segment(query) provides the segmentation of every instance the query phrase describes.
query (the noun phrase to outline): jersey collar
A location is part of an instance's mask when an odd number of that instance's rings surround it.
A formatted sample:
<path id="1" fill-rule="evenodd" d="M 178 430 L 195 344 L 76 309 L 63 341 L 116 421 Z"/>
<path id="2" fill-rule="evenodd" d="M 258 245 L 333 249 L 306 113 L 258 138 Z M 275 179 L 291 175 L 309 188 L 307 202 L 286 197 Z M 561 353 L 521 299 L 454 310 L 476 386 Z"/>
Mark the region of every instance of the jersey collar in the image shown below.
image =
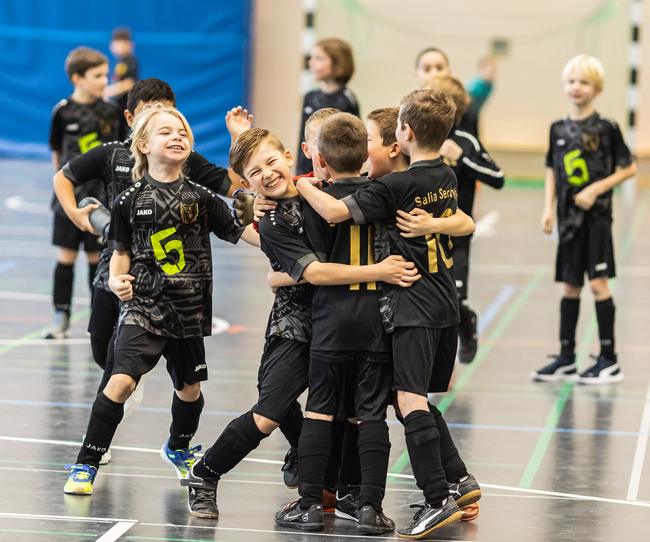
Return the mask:
<path id="1" fill-rule="evenodd" d="M 442 164 L 441 157 L 438 157 L 438 158 L 430 160 L 422 160 L 412 163 L 409 167 L 409 169 L 417 168 L 422 167 L 437 167 L 441 165 Z"/>
<path id="2" fill-rule="evenodd" d="M 143 178 L 150 184 L 158 188 L 166 189 L 170 189 L 175 188 L 181 185 L 183 181 L 183 177 L 179 177 L 177 180 L 170 182 L 161 182 L 156 180 L 146 171 Z"/>

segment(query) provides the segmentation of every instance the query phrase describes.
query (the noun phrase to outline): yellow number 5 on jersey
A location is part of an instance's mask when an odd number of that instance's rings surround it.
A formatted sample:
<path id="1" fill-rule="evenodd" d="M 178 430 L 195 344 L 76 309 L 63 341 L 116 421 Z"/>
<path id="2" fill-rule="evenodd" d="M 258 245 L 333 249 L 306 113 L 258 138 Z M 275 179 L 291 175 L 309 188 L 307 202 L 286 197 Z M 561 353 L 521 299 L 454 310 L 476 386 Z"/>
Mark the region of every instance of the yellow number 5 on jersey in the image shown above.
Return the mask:
<path id="1" fill-rule="evenodd" d="M 567 176 L 568 183 L 575 186 L 580 186 L 589 182 L 590 178 L 587 164 L 584 158 L 581 157 L 581 149 L 576 149 L 565 154 L 563 158 L 564 165 Z"/>
<path id="2" fill-rule="evenodd" d="M 177 263 L 175 264 L 170 262 L 164 263 L 161 267 L 164 272 L 169 275 L 173 275 L 182 271 L 185 266 L 185 259 L 182 241 L 177 239 L 170 240 L 163 244 L 162 242 L 176 232 L 176 228 L 172 227 L 155 233 L 150 237 L 152 246 L 154 250 L 154 255 L 159 262 L 164 260 L 169 257 L 172 252 L 177 253 Z"/>

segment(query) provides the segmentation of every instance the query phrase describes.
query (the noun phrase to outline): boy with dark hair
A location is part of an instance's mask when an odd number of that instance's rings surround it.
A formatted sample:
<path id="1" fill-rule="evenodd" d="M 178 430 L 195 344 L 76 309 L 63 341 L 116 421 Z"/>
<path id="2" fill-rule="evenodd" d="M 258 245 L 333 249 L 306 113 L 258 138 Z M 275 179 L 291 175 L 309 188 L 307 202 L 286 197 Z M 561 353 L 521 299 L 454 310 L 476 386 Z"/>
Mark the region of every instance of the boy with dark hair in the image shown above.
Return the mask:
<path id="1" fill-rule="evenodd" d="M 105 96 L 112 99 L 121 112 L 127 108 L 128 93 L 138 80 L 138 63 L 134 53 L 135 46 L 130 29 L 125 27 L 118 27 L 113 30 L 109 47 L 117 62 L 114 67 L 110 85 L 105 89 Z"/>
<path id="2" fill-rule="evenodd" d="M 408 156 L 404 155 L 395 136 L 399 108 L 395 107 L 375 109 L 366 116 L 366 126 L 368 134 L 368 177 L 372 179 L 378 179 L 395 171 L 405 171 L 409 165 Z"/>
<path id="3" fill-rule="evenodd" d="M 74 88 L 72 95 L 58 103 L 53 110 L 49 141 L 55 171 L 71 159 L 105 142 L 118 139 L 120 135 L 119 113 L 112 104 L 103 101 L 102 96 L 107 83 L 108 61 L 101 52 L 85 47 L 78 47 L 70 52 L 65 61 L 65 70 Z M 45 338 L 59 339 L 67 337 L 74 280 L 74 266 L 81 244 L 87 254 L 89 282 L 92 294 L 92 283 L 99 257 L 99 246 L 94 235 L 79 231 L 66 215 L 53 197 L 52 204 L 54 215 L 52 244 L 59 247 L 56 267 L 54 271 L 53 300 L 55 315 L 52 327 Z M 77 198 L 91 195 L 104 198 L 99 183 L 90 183 L 77 191 Z"/>
<path id="4" fill-rule="evenodd" d="M 565 65 L 562 75 L 565 93 L 571 102 L 571 112 L 567 117 L 551 124 L 549 149 L 546 158 L 546 185 L 542 227 L 545 233 L 551 233 L 555 214 L 557 214 L 559 242 L 557 251 L 555 281 L 563 283 L 563 297 L 560 304 L 560 351 L 549 364 L 531 373 L 531 378 L 536 381 L 554 381 L 577 378 L 579 384 L 607 384 L 624 380 L 615 350 L 614 335 L 615 307 L 607 279 L 615 277 L 615 265 L 611 227 L 613 189 L 636 173 L 636 165 L 616 122 L 600 116 L 592 104 L 603 88 L 604 70 L 599 59 L 585 55 L 577 55 Z M 593 365 L 578 375 L 575 356 L 575 334 L 585 273 L 594 297 L 601 349 Z"/>
<path id="5" fill-rule="evenodd" d="M 277 202 L 277 208 L 260 218 L 259 229 L 262 249 L 268 257 L 274 270 L 287 272 L 286 286 L 278 288 L 268 322 L 265 345 L 258 378 L 258 400 L 251 410 L 230 422 L 214 444 L 194 466 L 182 484 L 189 486 L 190 512 L 197 517 L 218 518 L 216 491 L 219 479 L 233 468 L 279 426 L 298 397 L 307 388 L 311 331 L 312 286 L 303 282 L 324 285 L 359 284 L 365 282 L 384 281 L 406 285 L 417 279 L 412 264 L 399 257 L 391 257 L 378 264 L 359 266 L 320 262 L 304 239 L 302 204 L 291 175 L 292 155 L 275 136 L 264 129 L 254 128 L 243 133 L 232 146 L 230 156 L 231 167 L 241 176 L 244 185 Z"/>
<path id="6" fill-rule="evenodd" d="M 389 250 L 415 262 L 422 278 L 409 289 L 389 289 L 389 303 L 384 312 L 385 325 L 393 328 L 392 343 L 394 370 L 393 388 L 396 392 L 398 409 L 403 420 L 407 447 L 417 485 L 424 493 L 425 503 L 415 515 L 411 526 L 398 531 L 398 535 L 407 538 L 424 538 L 434 530 L 463 518 L 460 509 L 480 499 L 480 489 L 473 476 L 469 475 L 456 449 L 440 410 L 428 404 L 426 393 L 447 391 L 454 363 L 457 344 L 458 301 L 454 281 L 449 237 L 444 233 L 412 238 L 402 237 L 393 226 L 398 209 L 408 213 L 417 206 L 435 217 L 452 216 L 457 209 L 457 184 L 453 172 L 441 162 L 439 150 L 453 126 L 455 107 L 451 99 L 442 93 L 430 90 L 420 90 L 403 97 L 400 109 L 396 137 L 403 151 L 411 157 L 411 164 L 408 170 L 391 174 L 340 200 L 320 191 L 306 179 L 299 180 L 297 186 L 300 193 L 325 220 L 335 224 L 352 218 L 356 224 L 383 222 L 387 227 Z"/>
<path id="7" fill-rule="evenodd" d="M 440 91 L 450 96 L 456 106 L 454 125 L 448 139 L 443 144 L 439 152 L 447 164 L 454 170 L 458 183 L 458 207 L 472 217 L 476 188 L 476 182 L 480 181 L 496 189 L 501 189 L 504 185 L 504 174 L 485 149 L 477 136 L 460 129 L 460 123 L 470 101 L 462 83 L 453 77 L 438 75 L 429 80 L 424 87 Z M 469 264 L 471 235 L 455 238 L 452 253 L 454 260 L 454 271 L 459 300 L 460 323 L 459 328 L 459 350 L 458 355 L 460 363 L 470 363 L 474 358 L 478 350 L 477 313 L 467 305 L 468 292 Z"/>
<path id="8" fill-rule="evenodd" d="M 300 469 L 300 500 L 289 504 L 276 514 L 276 523 L 282 526 L 304 530 L 323 529 L 322 511 L 319 506 L 331 448 L 332 422 L 345 403 L 348 416 L 354 417 L 359 428 L 358 447 L 361 469 L 361 483 L 356 510 L 351 512 L 351 519 L 358 520 L 358 531 L 362 534 L 380 534 L 394 531 L 394 522 L 385 516 L 382 511 L 390 446 L 385 418 L 390 396 L 392 369 L 390 362 L 390 340 L 384 333 L 380 317 L 377 285 L 372 283 L 316 287 L 313 298 L 312 320 L 313 334 L 310 349 L 309 394 L 299 447 Z M 358 175 L 367 156 L 367 133 L 362 121 L 350 113 L 339 113 L 330 117 L 321 125 L 318 138 L 318 160 L 333 183 L 323 190 L 337 198 L 342 198 L 367 185 L 370 181 Z M 309 207 L 304 206 L 305 231 L 309 243 L 320 260 L 351 265 L 374 263 L 374 238 L 372 225 L 355 226 L 350 221 L 331 227 Z"/>
<path id="9" fill-rule="evenodd" d="M 87 219 L 94 206 L 77 209 L 76 189 L 99 180 L 106 195 L 107 208 L 111 209 L 117 196 L 133 184 L 132 174 L 133 162 L 130 147 L 130 138 L 124 141 L 114 141 L 97 147 L 65 164 L 54 177 L 54 188 L 63 210 L 79 230 L 86 232 L 94 232 Z M 112 373 L 112 359 L 108 354 L 109 345 L 118 317 L 120 306 L 118 298 L 111 292 L 108 284 L 109 264 L 113 251 L 111 247 L 103 245 L 93 284 L 95 291 L 88 328 L 91 338 L 91 347 L 94 360 L 105 372 L 99 387 L 101 392 Z M 146 106 L 156 102 L 171 107 L 175 106 L 175 96 L 171 87 L 164 81 L 154 78 L 138 81 L 128 93 L 127 108 L 123 113 L 127 124 L 132 127 L 135 118 Z M 186 172 L 196 182 L 221 195 L 231 195 L 234 187 L 239 185 L 238 177 L 233 173 L 231 178 L 228 170 L 214 165 L 197 152 L 192 151 L 185 165 Z M 236 109 L 229 113 L 228 127 L 232 138 L 236 139 L 240 132 L 250 127 L 248 119 L 241 116 Z M 135 406 L 141 401 L 142 383 L 127 405 Z M 107 462 L 110 457 L 110 451 L 102 461 Z M 133 408 L 127 408 L 127 414 L 133 413 Z"/>

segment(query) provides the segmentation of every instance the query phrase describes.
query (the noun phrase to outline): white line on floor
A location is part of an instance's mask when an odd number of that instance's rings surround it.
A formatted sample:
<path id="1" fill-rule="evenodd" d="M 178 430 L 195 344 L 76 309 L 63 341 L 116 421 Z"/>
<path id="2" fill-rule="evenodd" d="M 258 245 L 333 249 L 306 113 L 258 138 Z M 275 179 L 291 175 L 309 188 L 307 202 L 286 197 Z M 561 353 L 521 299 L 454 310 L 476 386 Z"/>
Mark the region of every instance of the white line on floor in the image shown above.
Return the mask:
<path id="1" fill-rule="evenodd" d="M 29 292 L 0 291 L 0 299 L 9 300 L 19 300 L 52 303 L 52 295 L 48 294 Z M 72 301 L 75 303 L 90 304 L 90 299 L 83 297 L 73 297 Z"/>
<path id="2" fill-rule="evenodd" d="M 124 521 L 118 523 L 101 536 L 102 537 L 97 538 L 96 542 L 114 542 L 120 538 L 124 534 L 136 524 L 136 521 Z"/>
<path id="3" fill-rule="evenodd" d="M 587 495 L 516 487 L 481 482 L 481 487 L 487 489 L 496 489 L 511 492 L 581 500 L 650 508 L 650 502 L 631 500 L 616 499 Z M 40 443 L 53 445 L 72 446 L 76 447 L 80 446 L 80 442 L 5 436 L 0 436 L 0 440 L 17 442 Z M 155 449 L 123 446 L 112 446 L 111 449 L 147 453 L 159 454 L 159 450 Z M 284 461 L 253 458 L 247 457 L 243 461 L 255 463 L 282 465 Z M 106 472 L 105 475 L 132 477 L 161 478 L 172 478 L 167 476 L 113 473 Z M 35 472 L 62 472 L 54 469 L 40 469 L 0 467 L 0 470 L 21 470 Z M 267 482 L 248 480 L 237 480 L 236 483 L 255 483 L 273 485 L 282 485 L 278 482 Z M 388 472 L 389 477 L 413 480 L 413 475 L 393 473 Z"/>
<path id="4" fill-rule="evenodd" d="M 628 489 L 627 498 L 630 501 L 637 501 L 640 484 L 648 443 L 648 433 L 650 430 L 650 381 L 649 381 L 646 394 L 644 407 L 640 425 L 640 431 L 635 452 Z"/>
<path id="5" fill-rule="evenodd" d="M 13 345 L 19 343 L 19 346 L 23 347 L 28 346 L 59 346 L 64 345 L 68 346 L 89 345 L 90 338 L 80 338 L 54 339 L 0 339 L 0 346 L 5 345 Z"/>
<path id="6" fill-rule="evenodd" d="M 481 237 L 492 237 L 496 232 L 495 228 L 500 218 L 500 214 L 495 211 L 491 211 L 476 221 L 475 228 L 474 239 Z"/>
<path id="7" fill-rule="evenodd" d="M 29 519 L 33 520 L 38 519 L 58 521 L 83 522 L 111 523 L 124 522 L 134 522 L 135 520 L 116 518 L 90 517 L 56 515 L 29 514 L 25 513 L 10 513 L 0 512 L 0 518 L 21 519 Z"/>

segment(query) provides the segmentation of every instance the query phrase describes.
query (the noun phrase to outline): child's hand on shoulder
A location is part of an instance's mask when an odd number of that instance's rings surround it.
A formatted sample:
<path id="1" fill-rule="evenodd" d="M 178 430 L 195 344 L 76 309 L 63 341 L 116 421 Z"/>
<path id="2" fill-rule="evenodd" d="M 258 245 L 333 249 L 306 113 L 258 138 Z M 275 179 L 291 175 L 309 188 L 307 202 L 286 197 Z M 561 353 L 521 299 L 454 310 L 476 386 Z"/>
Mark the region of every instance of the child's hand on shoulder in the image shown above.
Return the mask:
<path id="1" fill-rule="evenodd" d="M 125 274 L 109 278 L 109 286 L 111 290 L 121 301 L 127 301 L 133 299 L 133 289 L 132 282 L 136 279 L 131 275 Z"/>
<path id="2" fill-rule="evenodd" d="M 277 202 L 266 198 L 261 194 L 257 194 L 253 203 L 254 219 L 255 222 L 259 222 L 259 221 L 267 212 L 275 210 L 277 206 Z"/>
<path id="3" fill-rule="evenodd" d="M 594 204 L 596 200 L 599 195 L 599 193 L 595 184 L 591 184 L 593 185 L 588 186 L 576 194 L 573 198 L 575 205 L 585 210 L 589 210 Z"/>

